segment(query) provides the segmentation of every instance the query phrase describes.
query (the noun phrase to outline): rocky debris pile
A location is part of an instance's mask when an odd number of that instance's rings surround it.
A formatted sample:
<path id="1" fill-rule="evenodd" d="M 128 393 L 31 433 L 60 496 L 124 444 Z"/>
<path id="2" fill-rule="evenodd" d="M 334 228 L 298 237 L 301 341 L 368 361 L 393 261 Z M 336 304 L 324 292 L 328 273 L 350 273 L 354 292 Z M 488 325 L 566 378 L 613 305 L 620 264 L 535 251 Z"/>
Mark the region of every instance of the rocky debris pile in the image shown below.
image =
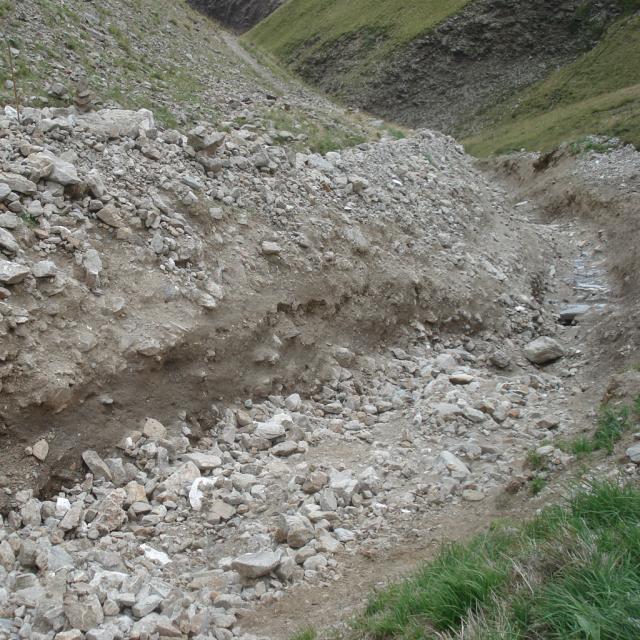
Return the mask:
<path id="1" fill-rule="evenodd" d="M 24 0 L 11 5 L 3 15 L 3 31 L 11 34 L 15 65 L 30 71 L 17 79 L 22 105 L 31 107 L 60 106 L 73 102 L 80 112 L 108 107 L 135 109 L 145 105 L 157 112 L 160 120 L 169 126 L 190 127 L 196 121 L 252 121 L 258 117 L 287 118 L 299 127 L 298 135 L 304 134 L 308 123 L 330 128 L 341 136 L 367 139 L 377 133 L 367 117 L 359 117 L 310 90 L 286 74 L 278 75 L 254 62 L 240 45 L 214 22 L 189 7 L 186 2 L 158 4 L 157 0 L 140 0 L 134 4 L 125 0 L 104 0 L 98 5 L 81 0 L 67 0 L 61 5 L 55 2 L 43 4 L 40 0 Z M 13 85 L 10 80 L 0 84 L 0 103 L 13 103 Z M 305 122 L 298 124 L 293 113 L 305 114 Z M 33 47 L 33 34 L 37 34 L 39 46 Z"/>
<path id="2" fill-rule="evenodd" d="M 142 418 L 146 410 L 134 401 L 136 380 L 143 376 L 147 401 L 161 419 L 173 414 L 170 398 L 179 396 L 194 412 L 206 407 L 214 387 L 217 396 L 268 393 L 274 386 L 296 380 L 311 389 L 330 377 L 342 361 L 322 345 L 335 339 L 375 344 L 383 332 L 414 317 L 431 325 L 475 331 L 491 325 L 494 335 L 537 337 L 546 323 L 543 309 L 530 295 L 530 275 L 522 267 L 524 254 L 538 250 L 538 231 L 516 228 L 501 191 L 487 184 L 453 140 L 427 131 L 404 140 L 386 140 L 324 155 L 296 152 L 289 144 L 296 137 L 263 119 L 215 128 L 205 121 L 185 134 L 159 126 L 151 112 L 108 109 L 80 114 L 73 108 L 23 109 L 21 125 L 10 106 L 0 120 L 0 333 L 3 337 L 1 376 L 6 401 L 1 410 L 8 434 L 31 446 L 45 435 L 50 450 L 41 477 L 53 468 L 66 468 L 81 449 L 118 440 L 123 429 L 118 414 L 129 403 L 127 417 Z M 5 468 L 11 486 L 33 480 L 13 453 Z M 78 442 L 73 408 L 84 400 L 84 445 Z M 177 366 L 183 356 L 189 363 L 175 379 L 163 375 L 162 366 Z M 26 432 L 23 416 L 31 411 Z"/>
<path id="3" fill-rule="evenodd" d="M 10 510 L 0 530 L 0 637 L 45 640 L 175 637 L 226 640 L 242 636 L 242 615 L 257 603 L 271 603 L 302 582 L 329 584 L 341 576 L 340 560 L 345 554 L 366 553 L 428 519 L 445 504 L 482 501 L 521 476 L 524 454 L 542 440 L 571 430 L 571 416 L 552 410 L 565 405 L 567 394 L 574 392 L 570 369 L 535 370 L 526 358 L 523 340 L 501 344 L 502 369 L 495 366 L 495 339 L 489 331 L 473 340 L 447 337 L 417 322 L 398 346 L 368 355 L 357 355 L 347 347 L 332 347 L 338 364 L 332 376 L 315 394 L 270 395 L 266 400 L 210 407 L 210 428 L 196 440 L 185 411 L 168 425 L 149 417 L 120 439 L 118 455 L 102 456 L 93 449 L 82 453 L 87 477 L 46 500 L 38 500 L 29 489 L 12 493 Z M 43 451 L 35 444 L 30 453 L 37 458 Z"/>

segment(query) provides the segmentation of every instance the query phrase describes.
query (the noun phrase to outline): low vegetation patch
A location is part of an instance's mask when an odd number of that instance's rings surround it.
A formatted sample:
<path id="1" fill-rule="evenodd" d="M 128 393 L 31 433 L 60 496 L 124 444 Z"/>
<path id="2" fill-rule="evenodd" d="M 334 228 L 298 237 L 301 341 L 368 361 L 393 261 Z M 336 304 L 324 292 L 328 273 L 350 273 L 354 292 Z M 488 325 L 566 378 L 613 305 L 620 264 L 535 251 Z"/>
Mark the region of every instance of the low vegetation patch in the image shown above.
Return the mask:
<path id="1" fill-rule="evenodd" d="M 444 545 L 434 560 L 422 566 L 414 576 L 384 589 L 373 595 L 363 613 L 353 620 L 348 630 L 334 635 L 345 640 L 575 640 L 629 640 L 640 637 L 640 492 L 635 485 L 594 482 L 576 490 L 567 504 L 548 508 L 532 520 L 523 524 L 500 523 L 466 543 Z M 317 636 L 313 630 L 307 629 L 295 637 L 299 640 L 312 640 Z"/>
<path id="2" fill-rule="evenodd" d="M 602 450 L 609 455 L 613 454 L 616 443 L 621 439 L 625 432 L 630 431 L 634 423 L 634 414 L 639 415 L 640 401 L 640 396 L 635 402 L 633 407 L 624 406 L 620 407 L 605 405 L 601 408 L 595 433 L 591 437 L 581 436 L 573 440 L 558 443 L 560 448 L 575 455 L 580 456 Z"/>

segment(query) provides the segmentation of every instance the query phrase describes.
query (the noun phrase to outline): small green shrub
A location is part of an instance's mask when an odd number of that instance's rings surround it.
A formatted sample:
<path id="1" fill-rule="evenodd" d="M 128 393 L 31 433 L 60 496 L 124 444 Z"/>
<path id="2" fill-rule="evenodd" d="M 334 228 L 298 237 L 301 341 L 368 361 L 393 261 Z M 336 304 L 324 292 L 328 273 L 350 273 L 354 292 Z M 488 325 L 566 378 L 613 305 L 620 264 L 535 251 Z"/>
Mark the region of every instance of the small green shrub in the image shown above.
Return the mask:
<path id="1" fill-rule="evenodd" d="M 531 480 L 530 487 L 531 494 L 535 496 L 539 494 L 544 488 L 547 484 L 547 482 L 543 477 L 537 476 Z"/>

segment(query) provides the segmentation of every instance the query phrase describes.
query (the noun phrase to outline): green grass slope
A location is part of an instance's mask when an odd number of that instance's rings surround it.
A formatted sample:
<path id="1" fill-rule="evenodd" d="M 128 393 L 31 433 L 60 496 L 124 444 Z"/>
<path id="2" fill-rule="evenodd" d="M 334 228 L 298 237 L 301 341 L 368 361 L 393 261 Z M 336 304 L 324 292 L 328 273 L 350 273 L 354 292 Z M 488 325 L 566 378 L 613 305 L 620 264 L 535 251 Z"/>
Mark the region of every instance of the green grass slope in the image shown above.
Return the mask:
<path id="1" fill-rule="evenodd" d="M 599 134 L 618 137 L 640 148 L 640 16 L 634 15 L 614 23 L 597 46 L 574 62 L 507 102 L 491 109 L 484 117 L 490 124 L 464 141 L 468 152 L 483 156 L 520 149 L 546 150 L 564 141 L 576 139 L 589 134 Z"/>
<path id="2" fill-rule="evenodd" d="M 383 36 L 383 45 L 377 47 L 373 55 L 377 58 L 383 58 L 393 48 L 410 41 L 422 33 L 426 32 L 468 4 L 472 0 L 348 0 L 290 0 L 247 34 L 248 40 L 280 59 L 289 60 L 294 56 L 307 57 L 316 50 L 345 35 L 366 32 Z"/>

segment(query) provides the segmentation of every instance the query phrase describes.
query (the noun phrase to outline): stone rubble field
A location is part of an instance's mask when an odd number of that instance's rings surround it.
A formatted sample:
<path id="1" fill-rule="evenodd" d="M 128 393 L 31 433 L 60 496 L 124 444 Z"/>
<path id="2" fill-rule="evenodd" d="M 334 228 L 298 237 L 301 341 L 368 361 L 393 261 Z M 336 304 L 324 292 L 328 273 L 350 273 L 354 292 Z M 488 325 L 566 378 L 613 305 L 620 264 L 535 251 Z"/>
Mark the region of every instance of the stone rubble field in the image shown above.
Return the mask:
<path id="1" fill-rule="evenodd" d="M 150 111 L 107 110 L 82 115 L 69 108 L 24 109 L 21 125 L 10 107 L 0 121 L 0 248 L 4 438 L 14 447 L 3 452 L 4 516 L 0 533 L 0 637 L 46 639 L 243 638 L 242 617 L 254 605 L 274 602 L 301 583 L 329 584 L 341 578 L 341 558 L 391 544 L 411 525 L 446 505 L 482 501 L 527 479 L 522 460 L 540 441 L 571 429 L 571 417 L 558 408 L 578 390 L 572 363 L 581 353 L 558 339 L 554 315 L 537 300 L 531 287 L 546 274 L 528 270 L 522 256 L 552 254 L 554 237 L 521 221 L 451 139 L 429 132 L 321 155 L 293 151 L 290 132 L 273 130 L 263 121 L 215 130 L 205 123 L 184 134 L 157 126 Z M 123 412 L 119 374 L 142 400 Z M 570 457 L 551 446 L 541 451 L 551 468 L 566 465 Z M 198 341 L 182 362 L 174 363 L 175 351 Z M 218 368 L 230 379 L 228 391 L 215 383 Z M 189 372 L 171 388 L 177 365 Z M 228 332 L 240 336 L 224 353 Z M 173 389 L 172 405 L 160 402 Z M 42 421 L 26 421 L 42 409 Z M 91 416 L 84 430 L 74 423 Z"/>

